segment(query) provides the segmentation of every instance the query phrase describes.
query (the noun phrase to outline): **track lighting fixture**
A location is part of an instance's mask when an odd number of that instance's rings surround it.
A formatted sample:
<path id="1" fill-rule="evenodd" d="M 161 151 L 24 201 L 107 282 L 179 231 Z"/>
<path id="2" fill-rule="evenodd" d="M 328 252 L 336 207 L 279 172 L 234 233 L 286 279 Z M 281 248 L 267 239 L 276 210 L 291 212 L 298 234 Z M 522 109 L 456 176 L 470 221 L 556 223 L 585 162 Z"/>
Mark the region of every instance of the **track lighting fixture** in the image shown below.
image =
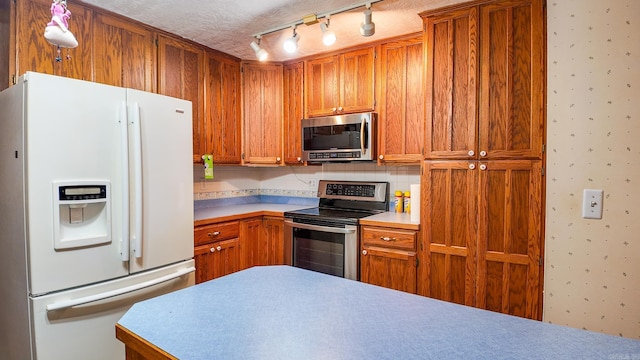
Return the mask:
<path id="1" fill-rule="evenodd" d="M 320 13 L 315 13 L 307 15 L 296 21 L 261 32 L 254 34 L 255 40 L 249 44 L 259 60 L 263 61 L 267 59 L 268 55 L 267 51 L 260 47 L 260 40 L 262 36 L 287 29 L 292 27 L 293 36 L 285 40 L 283 44 L 284 50 L 290 54 L 295 53 L 298 49 L 298 43 L 299 37 L 296 32 L 296 26 L 303 25 L 310 26 L 319 23 L 322 33 L 322 40 L 325 46 L 329 46 L 333 45 L 337 39 L 335 32 L 329 29 L 330 23 L 330 16 L 350 11 L 358 8 L 365 7 L 364 16 L 364 20 L 360 25 L 360 31 L 361 35 L 366 37 L 374 35 L 375 31 L 375 25 L 372 20 L 372 12 L 371 5 L 385 0 L 368 0 Z M 324 22 L 318 21 L 323 18 L 327 20 Z"/>
<path id="2" fill-rule="evenodd" d="M 264 61 L 266 60 L 268 56 L 268 52 L 264 49 L 259 46 L 261 38 L 260 36 L 256 36 L 256 41 L 252 41 L 250 44 L 251 47 L 254 51 L 259 61 Z"/>
<path id="3" fill-rule="evenodd" d="M 293 32 L 293 36 L 290 38 L 286 39 L 283 45 L 286 52 L 291 54 L 296 52 L 298 46 L 298 42 L 299 38 L 296 32 L 296 26 L 292 26 Z"/>
<path id="4" fill-rule="evenodd" d="M 330 20 L 328 15 L 326 18 L 326 23 L 321 23 L 321 28 L 323 35 L 323 42 L 325 46 L 329 46 L 333 45 L 336 41 L 336 35 L 333 31 L 328 29 Z"/>
<path id="5" fill-rule="evenodd" d="M 372 17 L 371 4 L 367 2 L 366 6 L 366 10 L 364 12 L 364 21 L 361 25 L 360 27 L 360 31 L 361 35 L 367 37 L 373 35 L 375 32 L 375 23 L 372 22 Z"/>

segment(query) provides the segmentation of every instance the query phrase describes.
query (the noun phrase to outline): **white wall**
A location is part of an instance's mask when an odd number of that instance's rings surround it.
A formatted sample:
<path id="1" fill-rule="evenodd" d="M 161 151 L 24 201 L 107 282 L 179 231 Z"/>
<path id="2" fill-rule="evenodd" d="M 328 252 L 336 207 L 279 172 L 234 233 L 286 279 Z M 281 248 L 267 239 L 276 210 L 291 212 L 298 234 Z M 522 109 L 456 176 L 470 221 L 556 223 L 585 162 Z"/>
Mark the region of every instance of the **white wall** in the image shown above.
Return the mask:
<path id="1" fill-rule="evenodd" d="M 640 0 L 548 0 L 547 4 L 548 28 L 547 186 L 544 321 L 632 338 L 640 339 Z M 586 188 L 604 190 L 604 214 L 601 220 L 581 219 L 582 191 Z"/>

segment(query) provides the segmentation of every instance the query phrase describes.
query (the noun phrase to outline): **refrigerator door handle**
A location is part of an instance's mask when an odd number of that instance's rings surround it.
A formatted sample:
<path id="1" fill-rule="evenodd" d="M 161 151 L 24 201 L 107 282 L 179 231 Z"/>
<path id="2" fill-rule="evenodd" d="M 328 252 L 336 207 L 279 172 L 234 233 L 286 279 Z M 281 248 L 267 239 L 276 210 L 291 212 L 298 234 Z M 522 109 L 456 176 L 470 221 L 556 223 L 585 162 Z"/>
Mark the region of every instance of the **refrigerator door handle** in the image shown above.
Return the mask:
<path id="1" fill-rule="evenodd" d="M 142 258 L 142 172 L 142 155 L 141 132 L 141 126 L 140 111 L 138 103 L 134 102 L 132 105 L 131 115 L 133 127 L 133 161 L 134 183 L 134 217 L 133 252 L 136 258 Z"/>
<path id="2" fill-rule="evenodd" d="M 126 103 L 123 102 L 120 109 L 119 119 L 121 134 L 121 155 L 122 177 L 122 184 L 123 188 L 122 193 L 122 237 L 120 241 L 121 246 L 121 250 L 120 252 L 122 261 L 128 261 L 130 248 L 129 243 L 129 158 L 128 135 L 128 127 L 127 108 Z"/>
<path id="3" fill-rule="evenodd" d="M 55 311 L 95 302 L 136 291 L 172 280 L 195 271 L 195 267 L 192 266 L 158 278 L 122 288 L 79 298 L 66 300 L 46 305 L 46 311 Z"/>

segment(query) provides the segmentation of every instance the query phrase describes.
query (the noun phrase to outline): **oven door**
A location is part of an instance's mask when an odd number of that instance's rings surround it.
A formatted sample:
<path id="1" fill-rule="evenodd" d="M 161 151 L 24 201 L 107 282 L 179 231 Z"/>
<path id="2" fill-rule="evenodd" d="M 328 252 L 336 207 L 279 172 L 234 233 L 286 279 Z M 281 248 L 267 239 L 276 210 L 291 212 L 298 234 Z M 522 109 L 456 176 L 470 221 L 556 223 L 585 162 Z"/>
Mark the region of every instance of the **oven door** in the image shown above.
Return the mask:
<path id="1" fill-rule="evenodd" d="M 287 264 L 297 267 L 359 281 L 358 260 L 358 227 L 354 225 L 344 225 L 327 223 L 322 225 L 304 223 L 291 220 L 285 220 L 285 259 Z"/>

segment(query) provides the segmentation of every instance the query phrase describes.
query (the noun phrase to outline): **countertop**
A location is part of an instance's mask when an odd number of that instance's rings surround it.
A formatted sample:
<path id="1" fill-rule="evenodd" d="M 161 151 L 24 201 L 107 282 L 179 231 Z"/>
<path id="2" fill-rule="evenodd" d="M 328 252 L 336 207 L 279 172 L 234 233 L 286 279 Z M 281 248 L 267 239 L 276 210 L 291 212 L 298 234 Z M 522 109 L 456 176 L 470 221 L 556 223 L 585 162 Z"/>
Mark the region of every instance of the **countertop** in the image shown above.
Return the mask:
<path id="1" fill-rule="evenodd" d="M 271 266 L 252 268 L 135 304 L 118 322 L 117 333 L 130 334 L 154 354 L 169 355 L 183 360 L 198 359 L 633 359 L 640 358 L 640 341 L 539 322 L 441 301 L 288 266 Z"/>
<path id="2" fill-rule="evenodd" d="M 209 222 L 216 222 L 225 221 L 240 217 L 248 217 L 265 215 L 282 216 L 284 212 L 313 207 L 316 207 L 309 205 L 277 204 L 271 203 L 253 203 L 249 204 L 243 204 L 194 209 L 194 220 L 197 226 Z M 410 218 L 410 214 L 389 212 L 379 213 L 359 220 L 362 225 L 388 226 L 415 230 L 419 230 L 419 222 L 412 222 Z"/>

